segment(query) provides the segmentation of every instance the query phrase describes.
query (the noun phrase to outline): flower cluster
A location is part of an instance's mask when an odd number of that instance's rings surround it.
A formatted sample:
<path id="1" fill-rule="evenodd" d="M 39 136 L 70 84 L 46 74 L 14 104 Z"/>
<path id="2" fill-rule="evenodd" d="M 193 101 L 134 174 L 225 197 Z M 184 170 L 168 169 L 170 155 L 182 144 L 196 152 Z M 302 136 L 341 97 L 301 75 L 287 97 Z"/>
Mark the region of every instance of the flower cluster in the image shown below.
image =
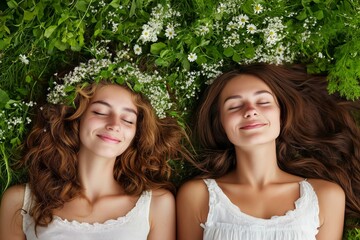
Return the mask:
<path id="1" fill-rule="evenodd" d="M 10 100 L 8 100 L 5 105 L 0 112 L 0 175 L 0 179 L 4 179 L 4 185 L 0 185 L 0 190 L 4 190 L 10 183 L 13 170 L 11 170 L 10 165 L 12 155 L 14 154 L 10 149 L 15 149 L 20 145 L 28 127 L 31 122 L 29 115 L 29 110 L 37 104 L 31 101 L 29 102 Z"/>
<path id="2" fill-rule="evenodd" d="M 53 87 L 48 89 L 50 91 L 47 98 L 48 102 L 55 104 L 63 103 L 64 104 L 71 104 L 74 96 L 74 91 L 77 85 L 87 82 L 93 82 L 106 79 L 118 83 L 125 83 L 130 86 L 131 86 L 134 91 L 140 91 L 148 97 L 158 116 L 162 118 L 166 116 L 166 112 L 170 109 L 172 105 L 169 94 L 164 85 L 165 80 L 155 71 L 151 74 L 140 71 L 136 64 L 131 62 L 131 58 L 129 53 L 129 49 L 118 51 L 114 57 L 112 56 L 107 47 L 98 42 L 96 50 L 92 49 L 95 54 L 101 58 L 93 58 L 84 63 L 82 63 L 73 70 L 60 79 L 62 83 L 60 84 L 55 81 L 53 83 Z"/>
<path id="3" fill-rule="evenodd" d="M 179 25 L 172 21 L 175 18 L 180 16 L 180 12 L 173 10 L 170 6 L 170 4 L 164 5 L 159 4 L 152 9 L 151 16 L 147 23 L 142 26 L 142 31 L 141 35 L 139 39 L 142 43 L 151 42 L 158 42 L 158 36 L 163 29 L 166 23 L 165 35 L 168 39 L 172 39 L 176 36 L 175 27 Z"/>
<path id="4" fill-rule="evenodd" d="M 16 145 L 22 140 L 18 137 L 25 132 L 26 128 L 31 122 L 31 118 L 27 115 L 30 108 L 35 107 L 36 103 L 32 101 L 28 102 L 21 101 L 9 100 L 3 110 L 0 111 L 0 144 L 6 144 L 10 138 L 10 143 Z"/>

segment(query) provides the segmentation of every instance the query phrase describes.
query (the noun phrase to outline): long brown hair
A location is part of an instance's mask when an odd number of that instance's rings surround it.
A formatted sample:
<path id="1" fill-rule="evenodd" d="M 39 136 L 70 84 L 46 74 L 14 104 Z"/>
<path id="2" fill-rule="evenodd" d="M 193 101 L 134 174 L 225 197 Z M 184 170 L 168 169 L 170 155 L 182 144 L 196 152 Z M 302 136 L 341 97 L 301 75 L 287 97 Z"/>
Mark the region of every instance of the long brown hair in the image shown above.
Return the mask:
<path id="1" fill-rule="evenodd" d="M 277 158 L 279 167 L 287 172 L 307 178 L 319 178 L 337 183 L 343 188 L 346 194 L 346 217 L 360 218 L 360 130 L 352 113 L 359 113 L 360 107 L 360 101 L 348 101 L 335 94 L 329 95 L 326 88 L 327 84 L 326 76 L 308 74 L 305 68 L 299 65 L 287 66 L 280 66 L 265 64 L 252 64 L 238 67 L 219 76 L 205 92 L 202 104 L 199 110 L 195 132 L 201 147 L 199 165 L 202 169 L 206 169 L 202 176 L 216 178 L 222 176 L 235 167 L 234 145 L 228 140 L 219 118 L 219 96 L 227 82 L 240 74 L 248 74 L 258 77 L 264 81 L 274 93 L 279 103 L 281 111 L 281 131 L 277 140 Z"/>
<path id="2" fill-rule="evenodd" d="M 24 145 L 25 155 L 20 164 L 28 169 L 29 183 L 32 193 L 35 198 L 30 213 L 34 219 L 36 226 L 45 226 L 53 220 L 52 211 L 62 207 L 64 203 L 82 194 L 82 187 L 79 181 L 77 172 L 78 164 L 77 154 L 80 145 L 79 134 L 79 122 L 96 90 L 111 83 L 103 81 L 97 84 L 92 84 L 82 88 L 78 88 L 74 107 L 66 105 L 55 105 L 51 104 L 44 106 L 39 112 L 37 121 L 30 132 Z M 172 169 L 168 162 L 170 159 L 174 160 L 180 157 L 190 158 L 188 151 L 182 146 L 182 141 L 187 138 L 184 129 L 179 126 L 174 118 L 158 119 L 150 103 L 142 94 L 133 92 L 125 85 L 121 86 L 131 92 L 133 99 L 138 111 L 138 116 L 135 137 L 128 149 L 116 159 L 114 167 L 114 177 L 128 195 L 140 195 L 144 190 L 164 188 L 174 192 L 174 187 L 170 180 Z"/>

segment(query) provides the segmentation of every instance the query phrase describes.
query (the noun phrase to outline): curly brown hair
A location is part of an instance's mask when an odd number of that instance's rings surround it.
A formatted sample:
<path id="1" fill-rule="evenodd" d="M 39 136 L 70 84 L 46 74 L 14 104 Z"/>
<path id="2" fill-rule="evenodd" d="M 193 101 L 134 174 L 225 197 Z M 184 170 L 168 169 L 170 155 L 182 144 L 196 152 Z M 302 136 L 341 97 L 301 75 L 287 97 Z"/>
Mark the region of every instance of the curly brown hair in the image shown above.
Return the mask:
<path id="1" fill-rule="evenodd" d="M 198 167 L 207 170 L 203 172 L 202 177 L 219 178 L 235 167 L 235 160 L 234 147 L 227 137 L 220 121 L 219 106 L 219 96 L 228 81 L 241 74 L 250 74 L 263 80 L 275 94 L 279 103 L 281 111 L 281 131 L 277 140 L 277 158 L 279 167 L 285 171 L 306 178 L 320 178 L 339 184 L 344 190 L 346 194 L 346 216 L 350 218 L 360 218 L 360 130 L 354 114 L 359 114 L 360 106 L 360 101 L 349 101 L 336 94 L 328 95 L 326 76 L 322 75 L 308 74 L 306 68 L 300 65 L 284 66 L 258 63 L 240 66 L 217 77 L 205 92 L 202 104 L 199 109 L 195 131 L 198 139 L 194 140 L 201 145 Z"/>
<path id="2" fill-rule="evenodd" d="M 35 200 L 30 211 L 36 226 L 45 226 L 53 220 L 52 211 L 62 207 L 64 203 L 81 195 L 83 190 L 78 177 L 78 161 L 77 154 L 80 146 L 79 133 L 79 122 L 95 92 L 100 88 L 111 83 L 103 81 L 97 84 L 93 84 L 77 89 L 77 94 L 75 100 L 75 106 L 49 104 L 44 106 L 39 112 L 38 117 L 24 144 L 25 155 L 19 164 L 28 170 L 29 184 Z M 139 195 L 145 190 L 163 188 L 174 191 L 174 187 L 170 179 L 172 170 L 168 161 L 180 158 L 192 158 L 181 142 L 187 139 L 185 130 L 179 126 L 174 118 L 168 118 L 158 119 L 150 103 L 142 94 L 133 92 L 128 86 L 121 85 L 132 94 L 134 103 L 138 111 L 136 134 L 131 144 L 125 152 L 116 158 L 114 169 L 114 177 L 128 195 Z"/>

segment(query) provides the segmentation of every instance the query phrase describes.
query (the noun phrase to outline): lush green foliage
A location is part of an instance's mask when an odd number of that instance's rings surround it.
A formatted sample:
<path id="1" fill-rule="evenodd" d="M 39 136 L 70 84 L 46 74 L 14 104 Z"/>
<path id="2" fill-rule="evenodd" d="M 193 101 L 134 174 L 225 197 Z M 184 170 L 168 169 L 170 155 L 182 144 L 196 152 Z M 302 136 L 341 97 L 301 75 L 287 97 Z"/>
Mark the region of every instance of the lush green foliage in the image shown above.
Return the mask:
<path id="1" fill-rule="evenodd" d="M 199 93 L 214 77 L 232 65 L 259 61 L 277 63 L 297 62 L 307 64 L 311 72 L 329 72 L 329 93 L 337 92 L 350 99 L 358 99 L 360 95 L 360 3 L 356 0 L 184 0 L 177 1 L 160 0 L 7 0 L 0 3 L 0 167 L 0 192 L 17 180 L 18 173 L 10 169 L 30 122 L 32 109 L 46 101 L 71 103 L 75 84 L 106 78 L 128 83 L 134 90 L 142 92 L 149 96 L 160 117 L 167 114 L 177 117 L 182 124 L 188 121 L 192 109 L 196 105 Z M 358 231 L 350 236 L 359 236 Z"/>

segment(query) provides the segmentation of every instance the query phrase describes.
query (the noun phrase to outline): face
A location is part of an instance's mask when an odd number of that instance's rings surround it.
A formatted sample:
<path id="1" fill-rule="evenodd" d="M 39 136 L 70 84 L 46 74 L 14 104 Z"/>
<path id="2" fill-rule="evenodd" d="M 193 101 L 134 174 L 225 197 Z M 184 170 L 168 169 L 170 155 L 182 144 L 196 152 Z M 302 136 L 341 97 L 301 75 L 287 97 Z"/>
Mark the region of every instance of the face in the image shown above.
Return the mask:
<path id="1" fill-rule="evenodd" d="M 86 152 L 93 155 L 114 159 L 125 151 L 131 143 L 136 133 L 137 109 L 133 101 L 131 93 L 127 90 L 118 85 L 106 85 L 97 89 L 80 121 L 80 140 L 81 144 L 80 148 L 80 152 Z"/>
<path id="2" fill-rule="evenodd" d="M 259 78 L 252 75 L 240 75 L 230 80 L 220 94 L 219 102 L 221 118 L 221 122 L 228 138 L 236 147 L 243 147 L 250 146 L 272 142 L 274 143 L 280 132 L 280 110 L 275 95 L 265 83 Z"/>

